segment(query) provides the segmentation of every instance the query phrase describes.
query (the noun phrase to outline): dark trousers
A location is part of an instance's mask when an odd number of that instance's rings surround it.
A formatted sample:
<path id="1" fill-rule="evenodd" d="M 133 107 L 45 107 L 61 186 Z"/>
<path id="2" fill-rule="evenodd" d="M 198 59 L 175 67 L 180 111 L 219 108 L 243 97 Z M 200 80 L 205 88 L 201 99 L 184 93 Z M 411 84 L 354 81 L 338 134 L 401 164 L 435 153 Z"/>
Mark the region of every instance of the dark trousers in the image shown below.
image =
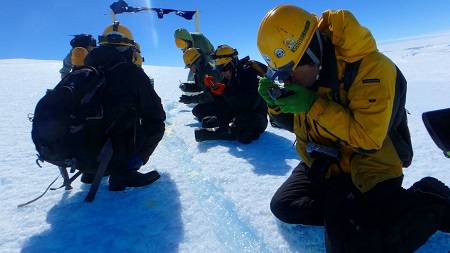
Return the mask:
<path id="1" fill-rule="evenodd" d="M 232 121 L 231 127 L 236 134 L 245 133 L 250 133 L 259 135 L 260 134 L 264 132 L 267 127 L 268 123 L 267 116 L 254 112 L 240 112 Z"/>
<path id="2" fill-rule="evenodd" d="M 225 103 L 219 103 L 209 102 L 211 103 L 197 104 L 192 110 L 192 112 L 195 117 L 201 122 L 204 117 L 209 116 L 216 116 L 228 110 L 228 105 Z"/>
<path id="3" fill-rule="evenodd" d="M 440 227 L 446 210 L 443 206 L 435 203 L 415 192 L 403 189 L 401 185 L 403 177 L 393 178 L 380 183 L 366 193 L 361 193 L 353 184 L 350 175 L 346 175 L 326 180 L 322 188 L 311 185 L 307 175 L 307 166 L 302 163 L 293 170 L 291 175 L 280 187 L 273 196 L 270 206 L 273 213 L 278 219 L 287 223 L 311 225 L 325 225 L 328 252 L 413 252 L 426 242 Z"/>
<path id="4" fill-rule="evenodd" d="M 224 129 L 230 126 L 231 130 L 225 132 L 230 132 L 231 134 L 236 135 L 242 133 L 249 133 L 254 134 L 258 136 L 266 130 L 268 124 L 267 115 L 254 112 L 237 112 L 229 108 L 227 103 L 207 103 L 205 104 L 199 104 L 194 107 L 192 111 L 193 115 L 203 124 L 202 120 L 206 117 L 206 119 L 213 116 L 217 118 L 207 126 L 203 125 L 204 128 L 224 127 Z"/>
<path id="5" fill-rule="evenodd" d="M 319 190 L 314 190 L 309 181 L 306 171 L 308 169 L 306 165 L 301 162 L 293 171 L 291 175 L 279 188 L 274 195 L 271 201 L 270 206 L 272 213 L 279 219 L 284 222 L 292 224 L 299 224 L 323 226 L 324 225 L 323 202 L 323 193 Z"/>

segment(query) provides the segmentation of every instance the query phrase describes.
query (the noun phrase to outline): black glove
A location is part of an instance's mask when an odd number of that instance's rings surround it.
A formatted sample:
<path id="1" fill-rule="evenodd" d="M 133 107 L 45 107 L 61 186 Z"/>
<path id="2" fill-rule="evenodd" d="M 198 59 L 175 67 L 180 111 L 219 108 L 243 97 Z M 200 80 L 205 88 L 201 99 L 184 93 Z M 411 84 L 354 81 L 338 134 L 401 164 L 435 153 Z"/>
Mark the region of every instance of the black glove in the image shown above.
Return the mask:
<path id="1" fill-rule="evenodd" d="M 180 90 L 184 92 L 186 89 L 186 83 L 181 83 L 179 86 Z"/>
<path id="2" fill-rule="evenodd" d="M 326 155 L 317 152 L 313 152 L 312 157 L 315 158 L 311 166 L 308 170 L 307 173 L 308 179 L 309 179 L 312 186 L 318 187 L 322 186 L 323 183 L 325 179 L 325 176 L 328 171 L 330 164 L 330 158 Z"/>
<path id="3" fill-rule="evenodd" d="M 220 124 L 220 122 L 216 116 L 207 116 L 203 118 L 201 123 L 203 128 L 211 128 L 218 127 Z"/>
<path id="4" fill-rule="evenodd" d="M 179 86 L 180 90 L 184 92 L 200 92 L 201 90 L 193 81 L 190 81 L 182 83 Z"/>
<path id="5" fill-rule="evenodd" d="M 190 104 L 193 103 L 192 100 L 192 96 L 182 95 L 180 98 L 179 102 L 182 103 L 186 104 Z"/>

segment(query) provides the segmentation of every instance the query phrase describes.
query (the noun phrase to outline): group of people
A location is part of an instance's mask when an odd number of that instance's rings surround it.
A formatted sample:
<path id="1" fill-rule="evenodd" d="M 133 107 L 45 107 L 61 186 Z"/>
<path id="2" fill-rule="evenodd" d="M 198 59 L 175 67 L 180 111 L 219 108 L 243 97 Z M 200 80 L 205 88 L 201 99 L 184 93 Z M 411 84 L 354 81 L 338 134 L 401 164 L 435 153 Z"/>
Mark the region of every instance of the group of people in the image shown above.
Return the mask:
<path id="1" fill-rule="evenodd" d="M 184 92 L 200 92 L 193 95 L 182 95 L 179 102 L 186 104 L 196 104 L 191 112 L 201 123 L 201 127 L 194 130 L 196 142 L 208 140 L 236 140 L 241 143 L 248 144 L 258 139 L 265 130 L 268 124 L 267 115 L 267 104 L 258 92 L 259 79 L 265 75 L 266 66 L 259 62 L 250 60 L 249 56 L 239 59 L 237 50 L 227 45 L 221 45 L 210 55 L 201 48 L 192 47 L 196 42 L 178 43 L 181 39 L 177 37 L 182 29 L 178 29 L 175 33 L 176 43 L 184 51 L 183 58 L 186 67 L 193 73 L 193 81 L 180 84 L 180 89 Z M 209 60 L 214 61 L 212 65 Z M 209 50 L 208 46 L 205 50 Z"/>
<path id="2" fill-rule="evenodd" d="M 426 177 L 406 189 L 402 188 L 403 168 L 409 166 L 413 156 L 405 110 L 406 83 L 400 71 L 390 59 L 377 50 L 376 42 L 368 29 L 360 25 L 351 12 L 343 10 L 325 11 L 320 18 L 296 6 L 282 5 L 271 10 L 263 19 L 258 31 L 257 46 L 267 65 L 245 58 L 239 59 L 237 50 L 228 45 L 221 45 L 214 50 L 209 40 L 202 46 L 194 40 L 201 35 L 180 29 L 175 32 L 176 45 L 183 50 L 183 61 L 193 74 L 191 80 L 179 86 L 183 92 L 198 92 L 193 95 L 182 95 L 179 102 L 194 105 L 192 112 L 202 125 L 194 131 L 197 142 L 215 139 L 237 140 L 242 143 L 250 143 L 259 138 L 268 125 L 268 114 L 283 128 L 294 133 L 296 137 L 296 149 L 301 161 L 275 193 L 270 204 L 270 209 L 277 218 L 285 223 L 324 226 L 327 252 L 414 252 L 437 231 L 450 232 L 450 189 L 436 178 Z M 165 114 L 158 96 L 148 83 L 148 77 L 133 61 L 135 42 L 126 28 L 116 23 L 100 37 L 100 47 L 91 50 L 83 62 L 88 65 L 111 67 L 120 62 L 126 62 L 113 69 L 114 74 L 107 78 L 111 97 L 105 101 L 105 116 L 133 108 L 142 120 L 141 143 L 134 153 L 124 152 L 117 160 L 117 165 L 111 176 L 118 174 L 127 179 L 120 186 L 130 187 L 147 185 L 155 180 L 155 175 L 140 174 L 137 170 L 147 161 L 163 135 Z M 117 132 L 117 146 L 130 141 Z M 347 81 L 347 69 L 356 64 L 352 78 Z M 124 98 L 130 93 L 131 98 Z"/>

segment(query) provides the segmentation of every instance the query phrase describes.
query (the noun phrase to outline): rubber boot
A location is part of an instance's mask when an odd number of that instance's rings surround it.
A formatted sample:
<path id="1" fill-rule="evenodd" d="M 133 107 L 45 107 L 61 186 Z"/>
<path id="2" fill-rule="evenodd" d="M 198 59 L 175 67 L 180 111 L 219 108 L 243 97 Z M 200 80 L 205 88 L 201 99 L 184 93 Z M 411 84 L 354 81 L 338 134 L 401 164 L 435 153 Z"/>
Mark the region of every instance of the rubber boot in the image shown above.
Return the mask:
<path id="1" fill-rule="evenodd" d="M 236 140 L 236 134 L 231 131 L 231 128 L 227 127 L 220 127 L 216 128 L 199 128 L 195 129 L 195 138 L 197 142 L 201 142 L 207 140 Z"/>

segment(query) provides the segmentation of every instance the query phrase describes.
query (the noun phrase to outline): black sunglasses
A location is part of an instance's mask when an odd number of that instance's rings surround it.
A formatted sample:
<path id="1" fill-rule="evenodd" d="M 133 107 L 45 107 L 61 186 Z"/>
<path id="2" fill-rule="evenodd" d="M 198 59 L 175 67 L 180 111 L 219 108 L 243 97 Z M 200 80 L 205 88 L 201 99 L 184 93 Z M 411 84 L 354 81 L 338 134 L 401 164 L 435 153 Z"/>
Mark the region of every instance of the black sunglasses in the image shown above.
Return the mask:
<path id="1" fill-rule="evenodd" d="M 226 65 L 221 68 L 220 67 L 220 72 L 226 72 L 230 70 L 231 69 L 228 63 L 227 65 Z"/>

